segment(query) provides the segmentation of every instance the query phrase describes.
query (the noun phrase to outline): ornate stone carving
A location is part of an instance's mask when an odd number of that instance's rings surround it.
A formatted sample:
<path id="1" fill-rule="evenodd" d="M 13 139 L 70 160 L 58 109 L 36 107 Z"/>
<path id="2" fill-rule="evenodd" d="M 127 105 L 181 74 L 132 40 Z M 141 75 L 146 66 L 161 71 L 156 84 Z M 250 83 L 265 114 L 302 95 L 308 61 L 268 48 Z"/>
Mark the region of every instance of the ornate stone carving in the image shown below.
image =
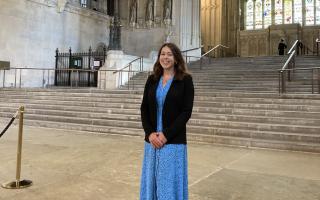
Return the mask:
<path id="1" fill-rule="evenodd" d="M 163 18 L 164 24 L 168 26 L 169 25 L 171 25 L 172 17 L 172 0 L 165 0 L 164 5 L 163 14 Z"/>
<path id="2" fill-rule="evenodd" d="M 131 0 L 130 8 L 129 13 L 129 26 L 131 27 L 135 27 L 137 23 L 137 0 Z"/>
<path id="3" fill-rule="evenodd" d="M 145 19 L 147 27 L 150 28 L 152 27 L 154 20 L 154 0 L 148 0 L 147 2 L 146 11 L 146 15 Z"/>

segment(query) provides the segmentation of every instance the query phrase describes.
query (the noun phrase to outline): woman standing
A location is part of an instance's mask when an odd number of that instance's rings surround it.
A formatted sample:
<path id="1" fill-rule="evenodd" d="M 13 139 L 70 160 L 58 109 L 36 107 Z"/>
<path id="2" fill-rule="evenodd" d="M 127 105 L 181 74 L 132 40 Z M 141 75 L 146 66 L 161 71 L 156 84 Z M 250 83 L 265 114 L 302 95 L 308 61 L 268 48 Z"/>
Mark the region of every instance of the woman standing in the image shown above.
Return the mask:
<path id="1" fill-rule="evenodd" d="M 178 47 L 172 43 L 165 43 L 160 49 L 158 53 L 158 59 L 154 65 L 153 74 L 149 76 L 145 86 L 143 98 L 141 106 L 141 115 L 142 123 L 145 133 L 145 139 L 144 156 L 142 168 L 140 195 L 140 200 L 188 200 L 188 194 L 187 152 L 186 127 L 187 122 L 191 116 L 193 106 L 194 94 L 194 89 L 191 75 L 187 71 L 186 64 Z"/>

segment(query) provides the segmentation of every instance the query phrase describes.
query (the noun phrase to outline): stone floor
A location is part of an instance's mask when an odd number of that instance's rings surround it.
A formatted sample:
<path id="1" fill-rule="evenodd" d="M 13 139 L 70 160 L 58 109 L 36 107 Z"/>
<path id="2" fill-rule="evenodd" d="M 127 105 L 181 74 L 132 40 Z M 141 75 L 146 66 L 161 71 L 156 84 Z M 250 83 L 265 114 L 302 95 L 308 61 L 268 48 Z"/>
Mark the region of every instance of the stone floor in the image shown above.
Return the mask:
<path id="1" fill-rule="evenodd" d="M 50 129 L 25 127 L 22 160 L 22 179 L 30 179 L 35 184 L 28 188 L 17 190 L 6 189 L 0 188 L 0 199 L 21 200 L 129 200 L 139 199 L 139 186 L 143 145 L 142 137 L 106 136 L 89 133 Z M 320 154 L 256 149 L 249 149 L 201 144 L 189 144 L 188 148 L 189 158 L 189 195 L 191 200 L 201 199 L 220 200 L 320 200 Z M 17 135 L 17 126 L 11 128 L 0 140 L 0 183 L 15 180 Z M 1 130 L 5 125 L 0 125 Z"/>

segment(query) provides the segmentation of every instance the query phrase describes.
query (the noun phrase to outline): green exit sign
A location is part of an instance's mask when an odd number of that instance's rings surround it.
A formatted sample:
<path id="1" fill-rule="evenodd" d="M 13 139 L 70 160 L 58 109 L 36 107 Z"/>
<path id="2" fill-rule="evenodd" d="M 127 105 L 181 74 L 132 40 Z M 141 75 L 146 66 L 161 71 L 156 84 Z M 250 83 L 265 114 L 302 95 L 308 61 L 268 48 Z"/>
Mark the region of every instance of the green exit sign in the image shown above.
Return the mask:
<path id="1" fill-rule="evenodd" d="M 0 70 L 3 69 L 10 69 L 10 62 L 8 61 L 0 61 Z"/>

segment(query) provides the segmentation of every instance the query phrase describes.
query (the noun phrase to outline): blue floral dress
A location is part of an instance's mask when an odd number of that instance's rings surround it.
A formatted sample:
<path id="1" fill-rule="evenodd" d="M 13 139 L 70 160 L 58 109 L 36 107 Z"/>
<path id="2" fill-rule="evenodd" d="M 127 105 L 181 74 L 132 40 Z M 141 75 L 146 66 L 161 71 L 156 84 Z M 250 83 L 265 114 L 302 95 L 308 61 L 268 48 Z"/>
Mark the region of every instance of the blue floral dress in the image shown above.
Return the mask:
<path id="1" fill-rule="evenodd" d="M 188 200 L 188 183 L 187 160 L 187 146 L 184 144 L 165 144 L 161 149 L 156 149 L 149 143 L 145 142 L 144 149 L 144 157 L 143 161 L 140 191 L 140 200 Z M 172 82 L 172 78 L 168 80 L 165 86 L 162 86 L 163 77 L 161 77 L 156 91 L 157 107 L 157 132 L 162 132 L 162 112 L 165 99 Z"/>

